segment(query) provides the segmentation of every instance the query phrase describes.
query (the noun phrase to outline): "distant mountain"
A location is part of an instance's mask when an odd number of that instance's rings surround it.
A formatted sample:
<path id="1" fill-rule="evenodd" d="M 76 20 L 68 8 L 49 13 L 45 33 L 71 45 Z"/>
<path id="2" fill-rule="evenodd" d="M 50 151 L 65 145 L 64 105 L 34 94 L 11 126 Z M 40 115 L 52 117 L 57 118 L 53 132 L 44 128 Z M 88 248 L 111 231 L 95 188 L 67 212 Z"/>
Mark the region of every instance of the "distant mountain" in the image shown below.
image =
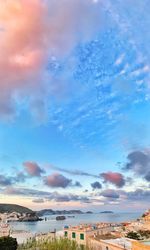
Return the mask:
<path id="1" fill-rule="evenodd" d="M 83 214 L 83 212 L 79 210 L 58 210 L 46 209 L 42 209 L 44 210 L 36 211 L 36 214 L 39 216 L 54 215 L 59 215 L 64 214 L 62 215 L 67 214 Z"/>
<path id="2" fill-rule="evenodd" d="M 6 204 L 0 203 L 0 213 L 6 213 L 4 212 L 12 213 L 10 212 L 25 213 L 32 213 L 34 212 L 30 209 L 19 205 L 13 204 Z"/>
<path id="3" fill-rule="evenodd" d="M 115 213 L 112 211 L 102 211 L 99 213 Z"/>

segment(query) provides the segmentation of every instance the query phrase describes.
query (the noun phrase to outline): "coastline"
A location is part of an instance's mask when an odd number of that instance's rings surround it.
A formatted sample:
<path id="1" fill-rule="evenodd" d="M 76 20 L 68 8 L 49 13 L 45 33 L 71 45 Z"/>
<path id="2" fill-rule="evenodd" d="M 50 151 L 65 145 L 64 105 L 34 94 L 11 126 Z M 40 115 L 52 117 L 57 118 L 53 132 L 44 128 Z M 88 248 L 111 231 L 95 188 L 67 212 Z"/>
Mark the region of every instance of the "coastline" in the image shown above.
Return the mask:
<path id="1" fill-rule="evenodd" d="M 21 244 L 26 242 L 27 240 L 32 239 L 35 237 L 47 237 L 48 234 L 49 236 L 53 230 L 56 229 L 56 237 L 60 237 L 63 236 L 63 227 L 66 225 L 71 226 L 69 225 L 75 226 L 81 224 L 93 223 L 98 222 L 113 222 L 117 223 L 122 222 L 132 221 L 136 220 L 137 217 L 138 219 L 138 214 L 132 213 L 122 213 L 114 214 L 116 213 L 110 214 L 93 214 L 95 213 L 91 214 L 73 215 L 76 217 L 72 218 L 68 218 L 67 216 L 67 219 L 63 221 L 56 221 L 55 217 L 50 215 L 47 221 L 29 222 L 14 222 L 10 223 L 11 229 L 11 236 L 17 239 L 18 243 Z"/>
<path id="2" fill-rule="evenodd" d="M 9 223 L 11 227 L 14 231 L 18 230 L 27 231 L 34 233 L 47 233 L 56 229 L 56 231 L 61 231 L 65 225 L 70 225 L 75 226 L 81 223 L 82 224 L 90 223 L 103 222 L 110 222 L 114 223 L 118 222 L 118 223 L 122 222 L 133 221 L 140 217 L 141 213 L 123 213 L 103 214 L 98 214 L 95 213 L 91 214 L 74 214 L 74 218 L 66 217 L 66 220 L 60 221 L 56 221 L 56 216 L 52 215 L 47 216 L 47 220 L 40 221 L 34 222 L 15 222 Z"/>

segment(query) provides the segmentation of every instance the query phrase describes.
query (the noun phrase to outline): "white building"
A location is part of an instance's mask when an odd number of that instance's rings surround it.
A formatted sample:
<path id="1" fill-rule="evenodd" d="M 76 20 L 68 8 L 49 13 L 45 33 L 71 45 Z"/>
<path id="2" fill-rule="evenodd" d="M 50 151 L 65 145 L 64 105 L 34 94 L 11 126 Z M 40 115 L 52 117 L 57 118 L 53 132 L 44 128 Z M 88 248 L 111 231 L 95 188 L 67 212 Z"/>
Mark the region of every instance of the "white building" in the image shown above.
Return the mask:
<path id="1" fill-rule="evenodd" d="M 0 237 L 6 237 L 10 235 L 10 226 L 6 223 L 7 224 L 1 223 L 0 226 Z"/>

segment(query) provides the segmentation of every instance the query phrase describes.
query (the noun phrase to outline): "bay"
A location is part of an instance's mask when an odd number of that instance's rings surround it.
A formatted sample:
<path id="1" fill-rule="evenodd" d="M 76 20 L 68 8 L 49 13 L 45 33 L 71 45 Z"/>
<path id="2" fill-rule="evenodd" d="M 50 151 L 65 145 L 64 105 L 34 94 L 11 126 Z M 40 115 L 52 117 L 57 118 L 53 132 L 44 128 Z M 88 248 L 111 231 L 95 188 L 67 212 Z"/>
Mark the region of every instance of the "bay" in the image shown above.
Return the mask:
<path id="1" fill-rule="evenodd" d="M 69 217 L 70 215 L 65 215 L 66 219 L 67 220 L 60 221 L 56 221 L 56 215 L 52 215 L 46 216 L 47 220 L 40 221 L 34 222 L 11 222 L 10 224 L 12 229 L 15 230 L 19 230 L 28 231 L 34 233 L 46 233 L 52 231 L 56 228 L 56 231 L 61 231 L 65 225 L 70 226 L 74 226 L 80 224 L 89 224 L 101 222 L 112 222 L 116 223 L 134 220 L 140 217 L 142 214 L 136 212 L 134 213 L 106 213 L 80 214 L 72 214 L 71 216 L 75 216 L 73 217 L 75 218 Z"/>

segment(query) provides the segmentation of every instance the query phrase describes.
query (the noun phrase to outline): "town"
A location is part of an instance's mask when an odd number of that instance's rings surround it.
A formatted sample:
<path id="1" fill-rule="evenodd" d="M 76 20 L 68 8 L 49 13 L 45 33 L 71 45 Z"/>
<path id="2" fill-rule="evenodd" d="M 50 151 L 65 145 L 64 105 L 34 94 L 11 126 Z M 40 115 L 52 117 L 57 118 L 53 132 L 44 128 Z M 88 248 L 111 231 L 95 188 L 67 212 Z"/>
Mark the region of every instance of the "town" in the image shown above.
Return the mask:
<path id="1" fill-rule="evenodd" d="M 36 240 L 37 242 L 42 241 L 52 241 L 58 238 L 64 238 L 75 242 L 85 250 L 88 245 L 89 249 L 96 250 L 146 250 L 150 249 L 150 210 L 147 210 L 141 217 L 136 220 L 130 222 L 130 221 L 119 223 L 105 223 L 85 224 L 81 224 L 77 226 L 64 226 L 63 235 L 58 235 L 56 231 L 53 232 L 37 234 L 33 235 L 29 232 L 24 232 L 25 237 L 26 235 L 26 240 L 30 238 Z M 15 238 L 16 236 L 15 232 L 12 231 L 9 222 L 17 220 L 16 221 L 20 218 L 30 218 L 30 216 L 25 214 L 20 217 L 20 213 L 13 212 L 11 213 L 4 213 L 0 214 L 0 219 L 4 222 L 4 218 L 7 223 L 2 223 L 0 229 L 0 237 L 11 237 Z"/>
<path id="2" fill-rule="evenodd" d="M 146 244 L 150 244 L 150 211 L 149 209 L 142 217 L 135 221 L 131 222 L 126 222 L 118 224 L 110 223 L 99 223 L 92 225 L 81 225 L 74 227 L 64 227 L 64 236 L 72 240 L 76 240 L 80 245 L 88 245 L 91 249 L 98 250 L 124 250 L 122 249 L 131 250 L 146 250 L 150 249 L 150 245 L 149 246 Z"/>

